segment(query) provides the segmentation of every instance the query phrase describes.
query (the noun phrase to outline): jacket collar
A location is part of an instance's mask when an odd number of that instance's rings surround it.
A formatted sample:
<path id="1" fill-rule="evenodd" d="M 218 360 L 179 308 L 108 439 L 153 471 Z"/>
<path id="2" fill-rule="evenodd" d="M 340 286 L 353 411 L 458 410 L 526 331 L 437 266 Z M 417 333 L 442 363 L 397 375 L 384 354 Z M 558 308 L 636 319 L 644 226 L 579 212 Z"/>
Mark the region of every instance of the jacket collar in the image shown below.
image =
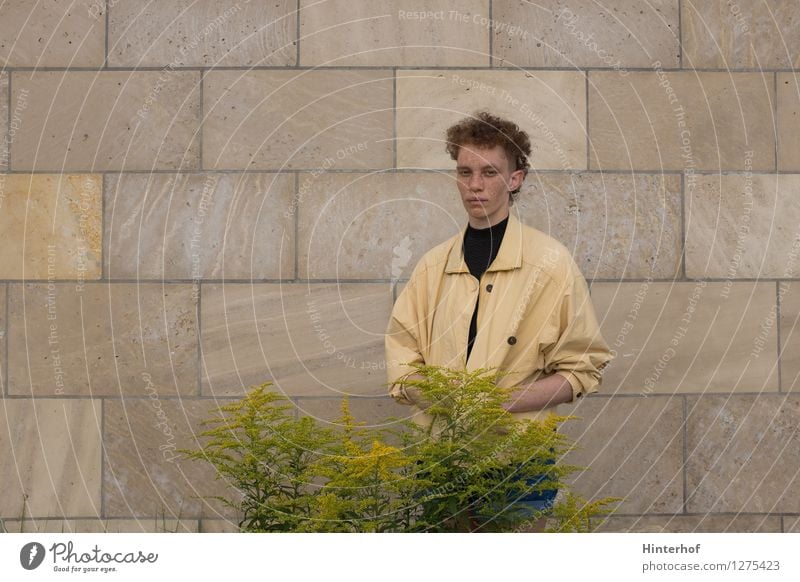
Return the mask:
<path id="1" fill-rule="evenodd" d="M 515 215 L 511 207 L 506 228 L 497 256 L 489 266 L 487 272 L 506 270 L 521 268 L 522 262 L 522 230 L 524 226 Z M 463 242 L 467 227 L 468 221 L 459 234 L 454 237 L 448 256 L 445 273 L 470 273 L 463 256 Z"/>

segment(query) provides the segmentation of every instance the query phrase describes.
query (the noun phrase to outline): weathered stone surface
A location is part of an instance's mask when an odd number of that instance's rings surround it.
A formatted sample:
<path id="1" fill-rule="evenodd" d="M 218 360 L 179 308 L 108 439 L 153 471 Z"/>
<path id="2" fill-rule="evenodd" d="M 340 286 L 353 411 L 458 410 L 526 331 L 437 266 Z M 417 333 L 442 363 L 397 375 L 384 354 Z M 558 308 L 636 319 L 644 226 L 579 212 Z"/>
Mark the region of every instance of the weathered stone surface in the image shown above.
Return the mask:
<path id="1" fill-rule="evenodd" d="M 370 398 L 356 397 L 348 399 L 349 410 L 356 422 L 365 422 L 364 427 L 371 430 L 382 429 L 396 430 L 400 428 L 398 421 L 409 420 L 412 407 L 398 404 L 389 396 Z M 303 416 L 309 416 L 329 427 L 337 427 L 342 426 L 337 421 L 341 416 L 342 398 L 324 398 L 304 397 L 296 399 L 296 406 L 297 414 Z"/>
<path id="2" fill-rule="evenodd" d="M 649 170 L 741 170 L 751 150 L 751 170 L 773 170 L 775 162 L 773 105 L 774 101 L 773 83 L 769 73 L 688 72 L 657 72 L 632 72 L 622 80 L 617 72 L 589 72 L 589 109 L 590 165 L 592 169 Z"/>
<path id="3" fill-rule="evenodd" d="M 427 173 L 394 173 L 352 174 L 348 173 L 300 174 L 299 181 L 298 239 L 298 260 L 299 276 L 304 279 L 407 278 L 422 255 L 435 245 L 458 232 L 466 225 L 467 219 L 453 175 Z"/>
<path id="4" fill-rule="evenodd" d="M 648 394 L 652 393 L 753 392 L 778 391 L 777 358 L 776 301 L 775 282 L 683 282 L 665 283 L 644 281 L 640 283 L 593 283 L 592 298 L 603 335 L 616 357 L 603 372 L 603 385 L 614 392 Z"/>
<path id="5" fill-rule="evenodd" d="M 45 280 L 68 279 L 90 280 L 101 278 L 102 216 L 102 176 L 95 174 L 35 174 L 0 175 L 1 207 L 0 230 L 3 234 L 3 243 L 0 247 L 0 279 L 38 279 Z"/>
<path id="6" fill-rule="evenodd" d="M 300 35 L 301 40 L 300 53 L 301 66 L 487 66 L 489 62 L 489 36 L 488 3 L 484 0 L 466 0 L 452 6 L 445 6 L 429 0 L 400 0 L 387 5 L 383 3 L 358 3 L 345 0 L 306 3 L 301 10 Z"/>
<path id="7" fill-rule="evenodd" d="M 7 99 L 9 84 L 9 74 L 4 71 L 0 73 L 0 172 L 8 171 L 9 165 L 9 150 L 8 145 L 12 140 L 16 134 L 18 123 L 16 120 L 11 120 L 14 127 L 14 136 L 9 133 L 9 104 Z M 2 181 L 6 176 L 0 176 L 0 200 L 4 195 L 4 186 Z"/>
<path id="8" fill-rule="evenodd" d="M 580 448 L 566 456 L 565 463 L 586 467 L 585 471 L 575 473 L 569 479 L 576 491 L 591 501 L 606 497 L 622 497 L 623 501 L 609 506 L 622 513 L 676 513 L 682 511 L 683 475 L 683 405 L 681 397 L 653 397 L 649 398 L 621 397 L 607 398 L 589 397 L 568 411 L 581 419 L 565 423 L 560 430 L 569 436 Z"/>
<path id="9" fill-rule="evenodd" d="M 643 4 L 635 0 L 616 0 L 612 3 L 601 4 L 579 0 L 538 0 L 534 3 L 521 0 L 494 0 L 492 8 L 494 42 L 494 66 L 533 67 L 606 67 L 621 71 L 624 75 L 626 67 L 649 67 L 657 59 L 666 67 L 679 67 L 679 4 L 671 0 L 657 0 Z"/>
<path id="10" fill-rule="evenodd" d="M 17 520 L 4 520 L 5 525 L 10 533 L 20 533 L 24 532 L 35 533 L 196 533 L 200 529 L 198 520 L 155 518 L 138 520 L 134 519 L 39 519 L 21 521 Z"/>
<path id="11" fill-rule="evenodd" d="M 0 398 L 4 397 L 7 390 L 6 382 L 7 360 L 6 362 L 7 323 L 8 319 L 6 310 L 7 300 L 7 285 L 3 283 L 0 287 L 0 384 L 3 384 L 0 388 Z"/>
<path id="12" fill-rule="evenodd" d="M 215 480 L 216 471 L 210 463 L 185 459 L 176 451 L 180 449 L 198 449 L 205 438 L 198 435 L 206 428 L 200 422 L 215 415 L 214 410 L 225 403 L 208 399 L 156 400 L 150 398 L 107 399 L 104 408 L 104 508 L 108 517 L 136 517 L 146 519 L 181 519 L 203 517 L 226 517 L 232 511 L 216 500 L 196 498 L 206 496 L 223 495 L 231 500 L 235 499 L 233 489 L 226 488 L 224 480 Z"/>
<path id="13" fill-rule="evenodd" d="M 679 274 L 682 238 L 680 177 L 676 175 L 618 174 L 544 174 L 529 175 L 518 201 L 513 204 L 525 222 L 554 237 L 566 245 L 586 278 L 672 278 Z"/>
<path id="14" fill-rule="evenodd" d="M 204 92 L 203 167 L 210 169 L 371 169 L 392 167 L 393 145 L 392 77 L 384 71 L 307 70 L 301 71 L 275 70 L 211 71 L 204 77 Z"/>
<path id="15" fill-rule="evenodd" d="M 200 533 L 239 533 L 238 523 L 234 517 L 230 520 L 214 519 L 204 519 L 200 520 Z"/>
<path id="16" fill-rule="evenodd" d="M 0 399 L 0 488 L 0 515 L 4 518 L 43 518 L 98 514 L 100 510 L 101 476 L 101 401 L 85 399 L 6 399 Z"/>
<path id="17" fill-rule="evenodd" d="M 155 395 L 195 394 L 197 387 L 197 333 L 196 309 L 189 284 L 135 283 L 123 284 L 88 283 L 80 287 L 70 283 L 10 284 L 9 295 L 9 391 L 12 395 Z"/>
<path id="18" fill-rule="evenodd" d="M 105 19 L 106 2 L 102 0 L 76 0 L 68 2 L 32 2 L 24 0 L 6 0 L 0 9 L 0 67 L 101 67 L 104 61 Z"/>
<path id="19" fill-rule="evenodd" d="M 687 443 L 687 511 L 694 513 L 703 512 L 800 513 L 800 476 L 796 468 L 800 465 L 800 433 L 796 430 L 800 420 L 800 397 L 795 395 L 773 394 L 769 395 L 712 395 L 688 398 Z"/>
<path id="20" fill-rule="evenodd" d="M 21 114 L 20 128 L 12 148 L 11 168 L 15 170 L 70 171 L 196 169 L 199 162 L 200 71 L 165 71 L 71 71 L 15 72 L 12 81 L 12 104 L 26 91 L 28 104 Z"/>
<path id="21" fill-rule="evenodd" d="M 778 164 L 778 169 L 785 171 L 800 171 L 800 77 L 791 73 L 776 73 L 777 98 Z"/>
<path id="22" fill-rule="evenodd" d="M 397 71 L 397 165 L 401 168 L 420 168 L 451 169 L 456 166 L 445 149 L 447 128 L 477 110 L 487 108 L 496 114 L 513 120 L 530 135 L 532 151 L 530 162 L 533 169 L 586 169 L 586 98 L 584 74 L 576 71 L 503 71 L 469 70 L 448 71 L 434 70 Z"/>
<path id="23" fill-rule="evenodd" d="M 202 291 L 202 336 L 203 394 L 241 397 L 252 387 L 271 380 L 287 396 L 313 395 L 318 396 L 365 395 L 387 395 L 385 365 L 384 336 L 392 305 L 390 284 L 310 284 L 204 284 Z"/>
<path id="24" fill-rule="evenodd" d="M 701 2 L 681 0 L 682 16 L 682 31 L 684 50 L 684 66 L 696 68 L 723 68 L 727 69 L 748 68 L 762 69 L 781 68 L 791 68 L 800 66 L 800 20 L 796 3 L 791 0 L 773 0 L 768 3 L 756 2 L 732 2 L 728 0 L 709 0 Z"/>
<path id="25" fill-rule="evenodd" d="M 768 515 L 720 515 L 708 514 L 702 515 L 642 516 L 631 517 L 623 516 L 612 516 L 599 525 L 597 532 L 695 533 L 699 532 L 710 533 L 775 533 L 780 532 L 780 516 Z"/>
<path id="26" fill-rule="evenodd" d="M 696 176 L 696 187 L 686 190 L 686 271 L 688 277 L 697 278 L 711 277 L 728 279 L 773 277 L 778 278 L 797 277 L 800 270 L 800 208 L 796 203 L 800 193 L 800 175 L 778 174 L 746 174 L 708 175 Z"/>
<path id="27" fill-rule="evenodd" d="M 105 219 L 107 241 L 105 255 L 107 277 L 141 279 L 202 278 L 251 279 L 294 277 L 294 222 L 290 208 L 294 187 L 294 177 L 286 174 L 210 174 L 121 174 L 108 177 Z"/>
<path id="28" fill-rule="evenodd" d="M 782 392 L 794 391 L 800 391 L 800 285 L 796 282 L 779 282 L 778 291 L 780 303 L 780 347 L 781 383 Z"/>
<path id="29" fill-rule="evenodd" d="M 273 2 L 252 2 L 220 3 L 213 0 L 180 0 L 168 2 L 140 4 L 122 1 L 113 5 L 109 18 L 109 59 L 111 66 L 127 67 L 160 66 L 201 66 L 205 67 L 224 66 L 281 66 L 294 65 L 296 60 L 296 24 L 297 3 L 293 0 L 277 0 Z"/>

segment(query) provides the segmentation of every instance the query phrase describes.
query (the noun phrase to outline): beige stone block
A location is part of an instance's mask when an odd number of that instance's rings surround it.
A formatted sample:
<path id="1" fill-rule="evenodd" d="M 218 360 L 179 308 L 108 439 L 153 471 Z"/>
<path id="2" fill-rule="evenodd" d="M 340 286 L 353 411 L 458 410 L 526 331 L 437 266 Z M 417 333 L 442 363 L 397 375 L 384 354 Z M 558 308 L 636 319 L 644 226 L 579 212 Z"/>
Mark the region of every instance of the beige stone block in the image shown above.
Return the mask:
<path id="1" fill-rule="evenodd" d="M 688 397 L 687 444 L 687 511 L 692 513 L 705 512 L 798 513 L 800 509 L 800 436 L 797 430 L 800 419 L 800 396 L 781 394 L 716 396 Z"/>
<path id="2" fill-rule="evenodd" d="M 589 126 L 591 165 L 592 169 L 651 170 L 741 170 L 744 166 L 748 151 L 752 151 L 751 170 L 774 170 L 775 159 L 773 105 L 774 98 L 771 74 L 679 71 L 665 73 L 659 70 L 652 72 L 632 72 L 623 79 L 615 72 L 589 72 Z"/>
<path id="3" fill-rule="evenodd" d="M 156 397 L 194 394 L 197 387 L 197 335 L 196 308 L 189 284 L 138 283 L 120 284 L 89 283 L 81 287 L 71 283 L 10 284 L 9 298 L 9 393 L 13 395 L 142 395 Z"/>
<path id="4" fill-rule="evenodd" d="M 417 261 L 431 248 L 464 228 L 467 218 L 453 175 L 436 173 L 381 173 L 365 174 L 331 173 L 314 175 L 310 173 L 299 175 L 298 246 L 298 265 L 300 278 L 343 279 L 408 278 Z"/>
<path id="5" fill-rule="evenodd" d="M 796 3 L 792 0 L 773 0 L 767 3 L 757 2 L 732 2 L 728 0 L 707 0 L 702 2 L 681 0 L 682 18 L 682 34 L 684 49 L 684 66 L 695 68 L 722 68 L 729 69 L 748 68 L 765 69 L 798 67 L 800 63 L 800 39 L 797 32 L 800 25 Z"/>
<path id="6" fill-rule="evenodd" d="M 784 527 L 783 531 L 789 533 L 800 533 L 800 516 L 783 516 L 784 523 Z"/>
<path id="7" fill-rule="evenodd" d="M 683 457 L 683 406 L 681 398 L 661 397 L 642 398 L 626 397 L 602 398 L 593 397 L 583 400 L 568 412 L 581 420 L 566 421 L 561 430 L 579 447 L 564 458 L 565 463 L 587 468 L 575 473 L 567 479 L 575 491 L 591 501 L 605 497 L 620 497 L 624 500 L 610 506 L 616 511 L 623 513 L 676 513 L 682 510 L 683 475 L 682 471 Z"/>
<path id="8" fill-rule="evenodd" d="M 680 267 L 682 234 L 680 177 L 676 175 L 616 174 L 583 174 L 542 173 L 529 176 L 515 206 L 525 222 L 556 238 L 569 248 L 586 278 L 669 278 L 677 276 Z"/>
<path id="9" fill-rule="evenodd" d="M 0 517 L 20 519 L 24 516 L 40 518 L 98 514 L 100 510 L 101 478 L 101 405 L 99 401 L 86 399 L 6 399 L 0 399 L 0 488 Z"/>
<path id="10" fill-rule="evenodd" d="M 36 519 L 22 521 L 18 520 L 10 520 L 5 522 L 7 528 L 10 533 L 153 533 L 196 533 L 199 529 L 199 520 L 179 520 L 157 517 L 155 518 L 138 520 L 134 519 Z"/>
<path id="11" fill-rule="evenodd" d="M 387 395 L 384 344 L 384 336 L 392 305 L 391 289 L 388 284 L 304 284 L 205 284 L 202 290 L 202 334 L 203 394 L 241 397 L 254 386 L 269 381 L 274 382 L 277 389 L 289 396 Z"/>
<path id="12" fill-rule="evenodd" d="M 8 174 L 0 176 L 2 196 L 0 219 L 0 230 L 3 234 L 3 243 L 0 247 L 0 279 L 70 279 L 89 280 L 101 278 L 102 215 L 102 176 L 95 174 L 34 174 Z"/>
<path id="13" fill-rule="evenodd" d="M 402 0 L 389 3 L 357 3 L 344 0 L 332 0 L 325 2 L 303 2 L 300 25 L 300 61 L 303 66 L 486 66 L 489 62 L 489 45 L 490 23 L 488 16 L 488 3 L 483 0 L 465 0 L 453 6 L 445 6 L 429 0 Z"/>
<path id="14" fill-rule="evenodd" d="M 76 0 L 68 2 L 32 2 L 24 0 L 6 0 L 0 7 L 0 38 L 4 39 L 0 45 L 0 67 L 101 67 L 104 62 L 105 38 L 105 16 L 106 2 L 102 0 Z"/>
<path id="15" fill-rule="evenodd" d="M 603 370 L 603 392 L 648 394 L 655 393 L 757 392 L 778 391 L 777 359 L 776 300 L 775 283 L 767 282 L 653 282 L 645 280 L 639 283 L 596 283 L 592 285 L 592 298 L 603 336 L 617 357 Z"/>
<path id="16" fill-rule="evenodd" d="M 781 278 L 796 277 L 799 270 L 798 257 L 800 250 L 800 209 L 795 202 L 800 194 L 800 175 L 745 174 L 709 175 L 696 176 L 696 187 L 687 188 L 685 213 L 686 229 L 686 275 L 693 278 L 710 277 L 729 279 L 769 277 Z"/>
<path id="17" fill-rule="evenodd" d="M 785 171 L 795 171 L 800 170 L 800 78 L 790 73 L 776 73 L 777 99 L 778 169 Z"/>
<path id="18" fill-rule="evenodd" d="M 7 315 L 6 311 L 7 299 L 7 285 L 3 283 L 0 287 L 0 385 L 0 398 L 4 398 L 7 390 L 6 381 L 6 377 L 7 363 L 6 359 L 7 351 L 6 347 L 7 337 Z"/>
<path id="19" fill-rule="evenodd" d="M 641 516 L 612 516 L 599 525 L 596 531 L 601 532 L 677 533 L 780 533 L 780 517 L 773 515 L 723 515 L 707 514 L 701 515 Z"/>
<path id="20" fill-rule="evenodd" d="M 433 70 L 397 71 L 397 163 L 399 168 L 421 168 L 452 169 L 456 164 L 445 151 L 447 127 L 481 109 L 488 109 L 496 114 L 513 120 L 530 135 L 532 151 L 530 162 L 533 169 L 586 169 L 586 99 L 584 74 L 576 71 L 498 71 L 476 70 L 441 71 Z"/>
<path id="21" fill-rule="evenodd" d="M 795 282 L 781 281 L 778 286 L 780 321 L 780 349 L 781 387 L 783 392 L 800 390 L 800 284 Z"/>
<path id="22" fill-rule="evenodd" d="M 199 533 L 240 533 L 238 523 L 236 519 L 225 520 L 219 519 L 202 519 L 200 522 L 200 526 Z"/>
<path id="23" fill-rule="evenodd" d="M 107 517 L 137 517 L 146 520 L 168 519 L 179 520 L 207 517 L 219 518 L 227 516 L 231 510 L 210 496 L 221 495 L 232 501 L 236 499 L 234 490 L 221 478 L 217 479 L 216 469 L 208 462 L 184 458 L 181 449 L 198 450 L 207 439 L 200 434 L 209 427 L 201 425 L 202 420 L 214 417 L 216 408 L 227 403 L 208 399 L 155 400 L 147 398 L 128 398 L 123 400 L 107 400 L 105 404 L 104 435 L 104 506 Z"/>
<path id="24" fill-rule="evenodd" d="M 127 67 L 190 66 L 281 66 L 294 65 L 296 61 L 296 17 L 297 3 L 293 0 L 279 0 L 272 2 L 252 2 L 220 3 L 213 0 L 180 0 L 170 2 L 139 4 L 130 2 L 114 4 L 109 16 L 109 61 L 111 66 Z"/>
<path id="25" fill-rule="evenodd" d="M 13 139 L 9 132 L 9 101 L 8 103 L 9 75 L 6 71 L 0 72 L 0 172 L 8 171 L 9 165 L 9 158 L 8 144 Z M 4 183 L 0 181 L 0 199 L 2 199 L 4 191 Z M 15 134 L 18 123 L 13 121 Z M 0 180 L 5 180 L 5 176 L 0 176 Z"/>
<path id="26" fill-rule="evenodd" d="M 616 0 L 612 3 L 598 3 L 581 0 L 540 0 L 534 3 L 518 0 L 495 0 L 492 9 L 494 24 L 494 66 L 529 67 L 606 67 L 621 71 L 624 76 L 626 67 L 648 67 L 658 59 L 666 67 L 678 67 L 680 63 L 678 3 L 671 0 L 658 0 L 644 4 L 635 0 Z"/>
<path id="27" fill-rule="evenodd" d="M 392 74 L 386 71 L 307 70 L 303 71 L 273 70 L 250 71 L 210 71 L 204 77 L 204 90 L 203 167 L 211 169 L 370 169 L 391 167 L 393 147 L 393 117 Z"/>
<path id="28" fill-rule="evenodd" d="M 357 423 L 364 423 L 363 427 L 370 430 L 380 430 L 397 431 L 403 429 L 403 421 L 410 421 L 413 407 L 396 403 L 391 397 L 387 396 L 374 398 L 366 398 L 360 397 L 348 398 L 349 410 Z M 327 427 L 332 428 L 340 427 L 342 398 L 329 397 L 323 398 L 296 398 L 295 404 L 298 416 L 309 416 Z"/>
<path id="29" fill-rule="evenodd" d="M 73 71 L 15 72 L 12 81 L 12 102 L 27 91 L 28 107 L 22 112 L 18 137 L 12 147 L 12 168 L 16 170 L 71 171 L 182 169 L 196 169 L 199 162 L 200 71 Z"/>
<path id="30" fill-rule="evenodd" d="M 218 278 L 233 279 L 294 278 L 294 221 L 291 208 L 295 177 L 287 174 L 193 174 L 121 174 L 108 177 L 105 219 L 107 238 L 105 257 L 107 275 L 112 278 L 160 279 L 183 278 Z"/>

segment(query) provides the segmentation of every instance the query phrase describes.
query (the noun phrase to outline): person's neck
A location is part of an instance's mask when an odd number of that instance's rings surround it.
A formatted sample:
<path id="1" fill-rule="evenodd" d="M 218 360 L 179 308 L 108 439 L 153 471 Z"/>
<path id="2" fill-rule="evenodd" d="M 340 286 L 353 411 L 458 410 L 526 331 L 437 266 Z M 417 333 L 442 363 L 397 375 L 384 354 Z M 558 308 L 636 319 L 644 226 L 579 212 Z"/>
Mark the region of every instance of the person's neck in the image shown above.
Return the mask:
<path id="1" fill-rule="evenodd" d="M 500 223 L 504 221 L 509 217 L 509 213 L 507 213 L 501 217 L 492 219 L 488 217 L 482 218 L 478 218 L 470 217 L 468 223 L 471 228 L 477 230 L 485 230 L 495 226 Z"/>

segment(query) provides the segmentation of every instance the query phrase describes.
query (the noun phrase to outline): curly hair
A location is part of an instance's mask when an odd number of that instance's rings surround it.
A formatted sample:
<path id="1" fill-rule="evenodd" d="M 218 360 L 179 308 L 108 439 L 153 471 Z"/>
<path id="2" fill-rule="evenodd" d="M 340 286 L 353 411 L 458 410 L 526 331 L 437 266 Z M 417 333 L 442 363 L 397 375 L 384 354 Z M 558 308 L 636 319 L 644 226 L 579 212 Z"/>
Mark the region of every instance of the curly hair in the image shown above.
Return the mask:
<path id="1" fill-rule="evenodd" d="M 527 133 L 519 128 L 514 122 L 496 116 L 486 111 L 477 111 L 471 116 L 463 119 L 447 129 L 446 138 L 446 150 L 454 161 L 458 156 L 461 147 L 468 144 L 484 148 L 492 148 L 499 145 L 503 148 L 509 160 L 514 160 L 515 164 L 513 170 L 523 170 L 526 177 L 529 169 L 528 157 L 531 153 L 530 139 Z M 510 205 L 516 200 L 520 187 L 510 192 Z"/>

